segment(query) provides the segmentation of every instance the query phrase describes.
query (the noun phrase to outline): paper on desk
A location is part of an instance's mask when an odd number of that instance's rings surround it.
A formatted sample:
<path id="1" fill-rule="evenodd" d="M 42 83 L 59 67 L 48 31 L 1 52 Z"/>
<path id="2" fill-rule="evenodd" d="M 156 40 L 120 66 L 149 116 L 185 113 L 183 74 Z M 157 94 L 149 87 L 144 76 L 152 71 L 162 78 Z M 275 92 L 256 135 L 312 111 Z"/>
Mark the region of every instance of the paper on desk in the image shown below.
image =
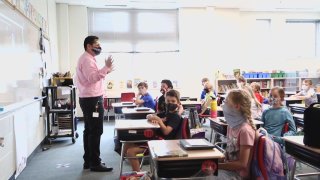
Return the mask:
<path id="1" fill-rule="evenodd" d="M 207 146 L 208 144 L 202 139 L 186 139 L 185 141 L 192 146 Z"/>

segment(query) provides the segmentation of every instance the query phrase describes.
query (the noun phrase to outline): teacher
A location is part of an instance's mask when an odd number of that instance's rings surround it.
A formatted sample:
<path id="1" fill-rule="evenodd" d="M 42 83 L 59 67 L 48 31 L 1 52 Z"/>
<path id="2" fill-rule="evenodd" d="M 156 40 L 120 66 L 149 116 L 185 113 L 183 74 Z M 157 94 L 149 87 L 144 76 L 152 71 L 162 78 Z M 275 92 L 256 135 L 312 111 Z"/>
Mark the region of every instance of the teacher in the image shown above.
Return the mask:
<path id="1" fill-rule="evenodd" d="M 76 85 L 79 91 L 79 100 L 80 106 L 83 112 L 84 120 L 83 142 L 84 146 L 84 153 L 83 158 L 84 160 L 83 169 L 90 169 L 91 171 L 102 172 L 108 172 L 114 169 L 110 167 L 106 167 L 104 163 L 101 162 L 100 155 L 100 142 L 101 136 L 103 132 L 103 118 L 104 114 L 103 101 L 104 90 L 103 85 L 105 76 L 114 70 L 113 61 L 112 57 L 110 55 L 105 61 L 105 66 L 99 70 L 98 68 L 95 57 L 100 54 L 102 49 L 99 42 L 99 38 L 95 36 L 87 36 L 84 41 L 84 47 L 85 51 L 80 57 L 76 69 Z"/>

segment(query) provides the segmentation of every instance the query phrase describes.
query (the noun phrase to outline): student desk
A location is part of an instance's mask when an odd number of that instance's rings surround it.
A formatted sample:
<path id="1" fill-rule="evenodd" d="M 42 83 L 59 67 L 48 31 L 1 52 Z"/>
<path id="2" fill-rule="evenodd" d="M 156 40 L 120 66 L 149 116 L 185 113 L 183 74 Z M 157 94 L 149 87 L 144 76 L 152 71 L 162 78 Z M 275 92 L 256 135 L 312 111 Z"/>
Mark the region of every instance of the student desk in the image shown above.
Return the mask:
<path id="1" fill-rule="evenodd" d="M 184 97 L 180 97 L 180 101 L 197 101 L 197 98 Z"/>
<path id="2" fill-rule="evenodd" d="M 205 165 L 212 165 L 214 170 L 214 175 L 217 175 L 218 171 L 218 159 L 225 158 L 222 152 L 215 148 L 206 150 L 185 150 L 180 147 L 179 140 L 153 140 L 148 142 L 149 149 L 151 157 L 151 164 L 150 162 L 151 171 L 154 175 L 155 179 L 168 178 L 183 178 L 198 179 L 195 177 L 191 177 L 198 173 L 204 175 L 206 174 L 202 172 L 202 169 L 208 167 Z M 182 150 L 186 152 L 189 156 L 181 157 L 157 157 L 157 153 L 173 151 L 177 150 Z"/>
<path id="3" fill-rule="evenodd" d="M 289 106 L 291 104 L 301 104 L 302 102 L 302 100 L 295 97 L 288 97 L 284 98 L 284 99 L 286 103 L 286 106 Z"/>
<path id="4" fill-rule="evenodd" d="M 109 118 L 110 114 L 109 116 L 110 108 L 110 100 L 114 100 L 116 102 L 122 98 L 119 96 L 105 96 L 104 99 L 105 100 L 107 101 L 107 117 L 109 122 Z"/>
<path id="5" fill-rule="evenodd" d="M 219 119 L 224 119 L 224 117 L 219 117 L 217 118 L 209 118 L 210 120 L 211 133 L 210 138 L 210 142 L 212 142 L 212 138 L 215 140 L 215 136 L 214 139 L 212 136 L 213 134 L 213 130 L 217 133 L 222 135 L 225 136 L 227 135 L 227 130 L 228 124 L 224 122 L 223 122 Z M 256 126 L 258 129 L 263 123 L 262 121 L 254 120 L 253 121 L 253 122 Z"/>
<path id="6" fill-rule="evenodd" d="M 148 114 L 152 114 L 156 112 L 152 109 L 148 108 L 150 110 L 142 111 L 137 111 L 137 108 L 123 108 L 122 111 L 123 115 L 124 113 L 125 119 L 146 119 L 146 117 Z"/>
<path id="7" fill-rule="evenodd" d="M 115 123 L 115 129 L 117 132 L 118 137 L 121 143 L 122 142 L 123 144 L 121 150 L 120 171 L 120 177 L 122 173 L 123 163 L 124 158 L 125 160 L 124 153 L 124 145 L 127 143 L 133 143 L 146 142 L 151 139 L 154 139 L 156 134 L 156 129 L 160 128 L 158 124 L 154 124 L 150 123 L 147 119 L 142 119 L 138 120 L 137 119 L 133 120 L 117 120 Z"/>
<path id="8" fill-rule="evenodd" d="M 295 122 L 295 124 L 298 128 L 299 127 L 303 128 L 304 126 L 304 114 L 295 114 L 294 113 L 293 118 Z"/>
<path id="9" fill-rule="evenodd" d="M 305 104 L 289 104 L 290 110 L 292 113 L 303 114 L 306 108 Z"/>
<path id="10" fill-rule="evenodd" d="M 122 108 L 133 108 L 137 106 L 135 103 L 131 102 L 120 102 L 118 103 L 112 103 L 112 105 L 115 115 L 115 119 L 119 119 L 119 118 L 122 113 Z"/>
<path id="11" fill-rule="evenodd" d="M 315 148 L 307 146 L 304 145 L 303 140 L 303 136 L 287 136 L 283 137 L 283 139 L 285 142 L 285 146 L 286 152 L 295 158 L 304 163 L 317 169 L 320 169 L 320 148 Z M 299 175 L 302 176 L 304 175 Z"/>
<path id="12" fill-rule="evenodd" d="M 185 108 L 183 109 L 191 108 L 195 108 L 200 107 L 201 109 L 201 103 L 202 105 L 201 101 L 181 101 L 181 105 Z"/>

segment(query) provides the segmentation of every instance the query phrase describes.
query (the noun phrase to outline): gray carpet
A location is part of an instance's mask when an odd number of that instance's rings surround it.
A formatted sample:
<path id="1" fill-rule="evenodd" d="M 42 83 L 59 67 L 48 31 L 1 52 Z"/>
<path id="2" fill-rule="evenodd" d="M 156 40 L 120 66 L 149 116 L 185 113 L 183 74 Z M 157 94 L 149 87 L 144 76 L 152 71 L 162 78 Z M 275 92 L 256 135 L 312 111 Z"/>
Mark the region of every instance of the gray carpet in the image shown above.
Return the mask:
<path id="1" fill-rule="evenodd" d="M 110 122 L 104 121 L 104 134 L 102 135 L 101 146 L 101 155 L 102 161 L 106 162 L 107 166 L 110 166 L 114 168 L 113 172 L 92 172 L 89 170 L 83 170 L 83 158 L 82 160 L 83 150 L 82 136 L 83 126 L 83 122 L 79 122 L 78 127 L 79 138 L 77 139 L 75 144 L 72 145 L 71 138 L 60 138 L 53 141 L 51 146 L 46 145 L 43 147 L 49 147 L 51 148 L 45 151 L 38 150 L 35 155 L 22 173 L 18 178 L 18 180 L 101 180 L 117 180 L 119 177 L 119 163 L 120 157 L 117 153 L 113 151 L 114 145 L 113 138 L 114 128 L 114 122 L 112 119 Z M 315 170 L 302 164 L 301 167 L 298 167 L 296 173 L 309 172 L 315 172 Z M 205 136 L 209 137 L 210 133 L 209 126 L 209 121 L 203 126 L 208 130 Z M 124 171 L 130 171 L 131 169 L 129 165 L 124 161 Z M 300 179 L 311 180 L 316 180 L 318 177 L 306 177 Z M 145 165 L 142 169 L 149 170 L 149 166 Z"/>

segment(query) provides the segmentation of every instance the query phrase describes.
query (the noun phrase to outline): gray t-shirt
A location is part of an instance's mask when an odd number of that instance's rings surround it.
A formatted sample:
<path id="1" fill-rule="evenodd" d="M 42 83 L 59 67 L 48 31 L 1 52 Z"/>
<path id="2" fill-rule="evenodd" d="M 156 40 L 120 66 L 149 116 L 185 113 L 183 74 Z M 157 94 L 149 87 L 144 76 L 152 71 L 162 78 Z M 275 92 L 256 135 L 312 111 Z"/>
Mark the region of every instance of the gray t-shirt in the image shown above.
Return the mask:
<path id="1" fill-rule="evenodd" d="M 306 107 L 308 107 L 312 104 L 318 102 L 316 93 L 314 89 L 312 88 L 308 88 L 310 89 L 306 91 L 304 90 L 301 91 L 301 95 L 304 96 L 310 96 L 310 98 L 306 98 L 305 101 L 304 99 Z"/>

